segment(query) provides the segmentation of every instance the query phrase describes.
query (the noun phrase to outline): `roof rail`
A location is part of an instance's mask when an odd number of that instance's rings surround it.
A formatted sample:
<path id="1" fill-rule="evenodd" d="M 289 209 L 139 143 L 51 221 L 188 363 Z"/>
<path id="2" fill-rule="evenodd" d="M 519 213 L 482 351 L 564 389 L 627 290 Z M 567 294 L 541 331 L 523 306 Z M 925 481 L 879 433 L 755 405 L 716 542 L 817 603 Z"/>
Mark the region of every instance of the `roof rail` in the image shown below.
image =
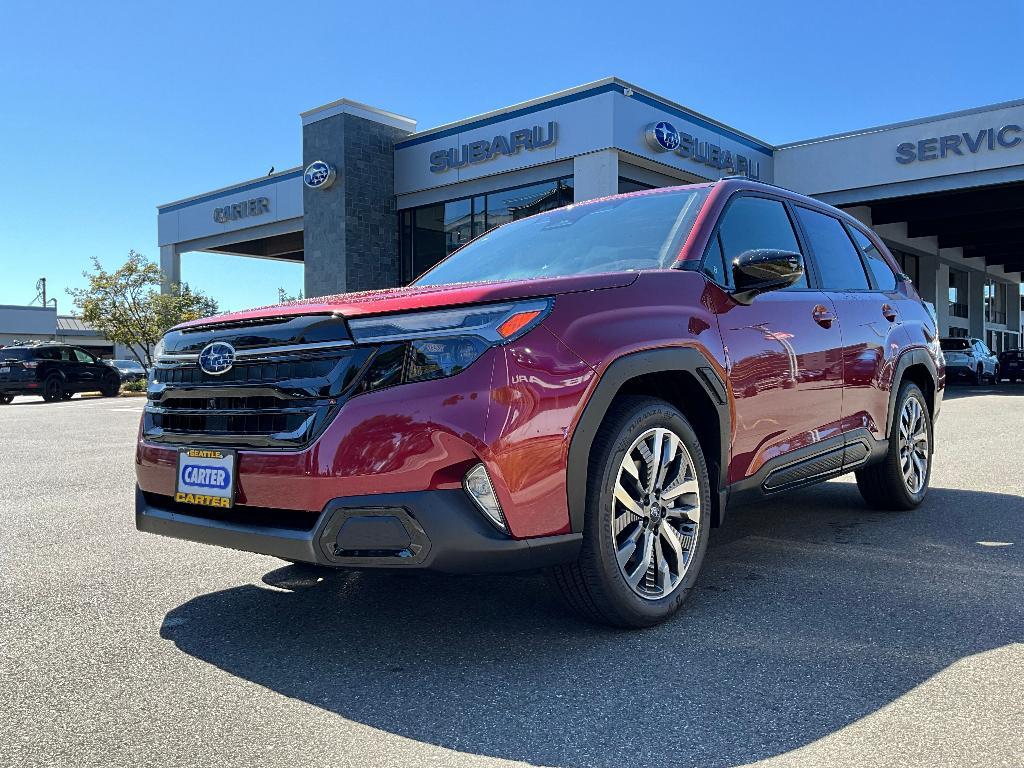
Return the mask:
<path id="1" fill-rule="evenodd" d="M 718 181 L 733 180 L 741 180 L 773 187 L 784 190 L 788 192 L 793 192 L 793 190 L 774 183 L 765 181 L 766 180 L 752 178 L 744 174 L 731 174 L 719 178 Z"/>

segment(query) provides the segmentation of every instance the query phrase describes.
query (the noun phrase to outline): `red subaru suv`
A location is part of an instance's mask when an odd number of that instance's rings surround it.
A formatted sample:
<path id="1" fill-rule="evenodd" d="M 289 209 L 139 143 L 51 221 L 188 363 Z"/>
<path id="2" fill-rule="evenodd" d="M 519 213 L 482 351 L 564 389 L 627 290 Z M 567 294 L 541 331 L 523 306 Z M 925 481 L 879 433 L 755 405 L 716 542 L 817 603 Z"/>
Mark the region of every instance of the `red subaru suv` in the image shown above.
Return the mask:
<path id="1" fill-rule="evenodd" d="M 337 568 L 429 569 L 468 573 L 545 568 L 568 604 L 592 620 L 627 627 L 650 626 L 677 611 L 695 585 L 712 527 L 722 525 L 727 506 L 854 472 L 864 500 L 874 508 L 908 510 L 921 504 L 929 483 L 934 423 L 944 391 L 944 366 L 934 320 L 879 238 L 854 218 L 819 202 L 769 185 L 731 178 L 711 184 L 652 190 L 582 203 L 505 224 L 464 246 L 408 287 L 319 298 L 185 323 L 167 333 L 149 390 L 137 447 L 136 525 L 140 530 Z"/>

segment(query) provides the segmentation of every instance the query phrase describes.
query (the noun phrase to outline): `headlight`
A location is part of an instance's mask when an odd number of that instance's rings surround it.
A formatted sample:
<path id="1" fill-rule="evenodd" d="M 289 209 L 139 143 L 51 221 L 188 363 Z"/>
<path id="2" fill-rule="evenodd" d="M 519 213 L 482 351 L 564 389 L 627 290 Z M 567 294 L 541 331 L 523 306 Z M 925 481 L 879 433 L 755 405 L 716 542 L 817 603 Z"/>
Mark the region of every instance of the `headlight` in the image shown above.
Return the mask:
<path id="1" fill-rule="evenodd" d="M 155 361 L 164 354 L 165 350 L 165 340 L 163 335 L 156 344 L 153 349 L 151 357 Z"/>
<path id="2" fill-rule="evenodd" d="M 440 310 L 352 319 L 349 323 L 351 333 L 357 343 L 379 343 L 393 341 L 456 336 L 475 336 L 490 344 L 503 343 L 521 335 L 540 322 L 553 304 L 550 299 L 526 301 L 474 306 L 469 308 Z"/>
<path id="3" fill-rule="evenodd" d="M 465 369 L 483 354 L 488 348 L 514 340 L 538 325 L 551 309 L 551 299 L 534 300 L 367 318 L 353 319 L 348 323 L 355 343 L 381 345 L 367 369 L 360 386 L 361 391 L 370 391 L 399 384 L 436 379 L 453 375 Z"/>

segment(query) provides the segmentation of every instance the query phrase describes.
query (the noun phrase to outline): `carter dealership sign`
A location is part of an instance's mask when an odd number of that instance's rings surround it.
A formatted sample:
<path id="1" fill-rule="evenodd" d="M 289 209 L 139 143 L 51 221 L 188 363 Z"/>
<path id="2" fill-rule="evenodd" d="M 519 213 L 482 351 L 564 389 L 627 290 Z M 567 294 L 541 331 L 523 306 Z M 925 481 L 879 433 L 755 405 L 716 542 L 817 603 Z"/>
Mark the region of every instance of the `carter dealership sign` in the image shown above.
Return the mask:
<path id="1" fill-rule="evenodd" d="M 914 142 L 903 142 L 896 147 L 896 161 L 901 164 L 909 164 L 919 161 L 942 159 L 956 155 L 961 156 L 1002 149 L 1011 149 L 1020 145 L 1024 139 L 1021 126 L 1016 124 L 1008 124 L 998 128 L 992 127 L 985 129 L 927 138 Z"/>
<path id="2" fill-rule="evenodd" d="M 516 155 L 525 150 L 530 152 L 552 146 L 557 142 L 558 132 L 558 123 L 549 121 L 546 128 L 540 125 L 514 130 L 507 134 L 499 134 L 491 140 L 484 139 L 470 142 L 444 150 L 433 151 L 429 156 L 430 170 L 435 173 L 442 173 L 451 169 L 485 162 L 502 155 Z"/>
<path id="3" fill-rule="evenodd" d="M 270 200 L 266 197 L 259 197 L 219 207 L 213 208 L 213 220 L 218 223 L 226 223 L 245 218 L 263 215 L 270 212 Z"/>

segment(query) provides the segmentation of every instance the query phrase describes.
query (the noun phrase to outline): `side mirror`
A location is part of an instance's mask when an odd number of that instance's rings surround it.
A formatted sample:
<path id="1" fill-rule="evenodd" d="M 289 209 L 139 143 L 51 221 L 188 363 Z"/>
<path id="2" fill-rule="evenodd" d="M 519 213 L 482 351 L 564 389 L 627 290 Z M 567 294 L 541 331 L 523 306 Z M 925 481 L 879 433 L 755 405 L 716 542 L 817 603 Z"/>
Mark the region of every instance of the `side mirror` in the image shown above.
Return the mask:
<path id="1" fill-rule="evenodd" d="M 733 262 L 734 299 L 743 304 L 748 304 L 759 294 L 788 287 L 799 281 L 804 273 L 803 257 L 798 253 L 772 249 L 753 249 L 741 253 Z"/>

